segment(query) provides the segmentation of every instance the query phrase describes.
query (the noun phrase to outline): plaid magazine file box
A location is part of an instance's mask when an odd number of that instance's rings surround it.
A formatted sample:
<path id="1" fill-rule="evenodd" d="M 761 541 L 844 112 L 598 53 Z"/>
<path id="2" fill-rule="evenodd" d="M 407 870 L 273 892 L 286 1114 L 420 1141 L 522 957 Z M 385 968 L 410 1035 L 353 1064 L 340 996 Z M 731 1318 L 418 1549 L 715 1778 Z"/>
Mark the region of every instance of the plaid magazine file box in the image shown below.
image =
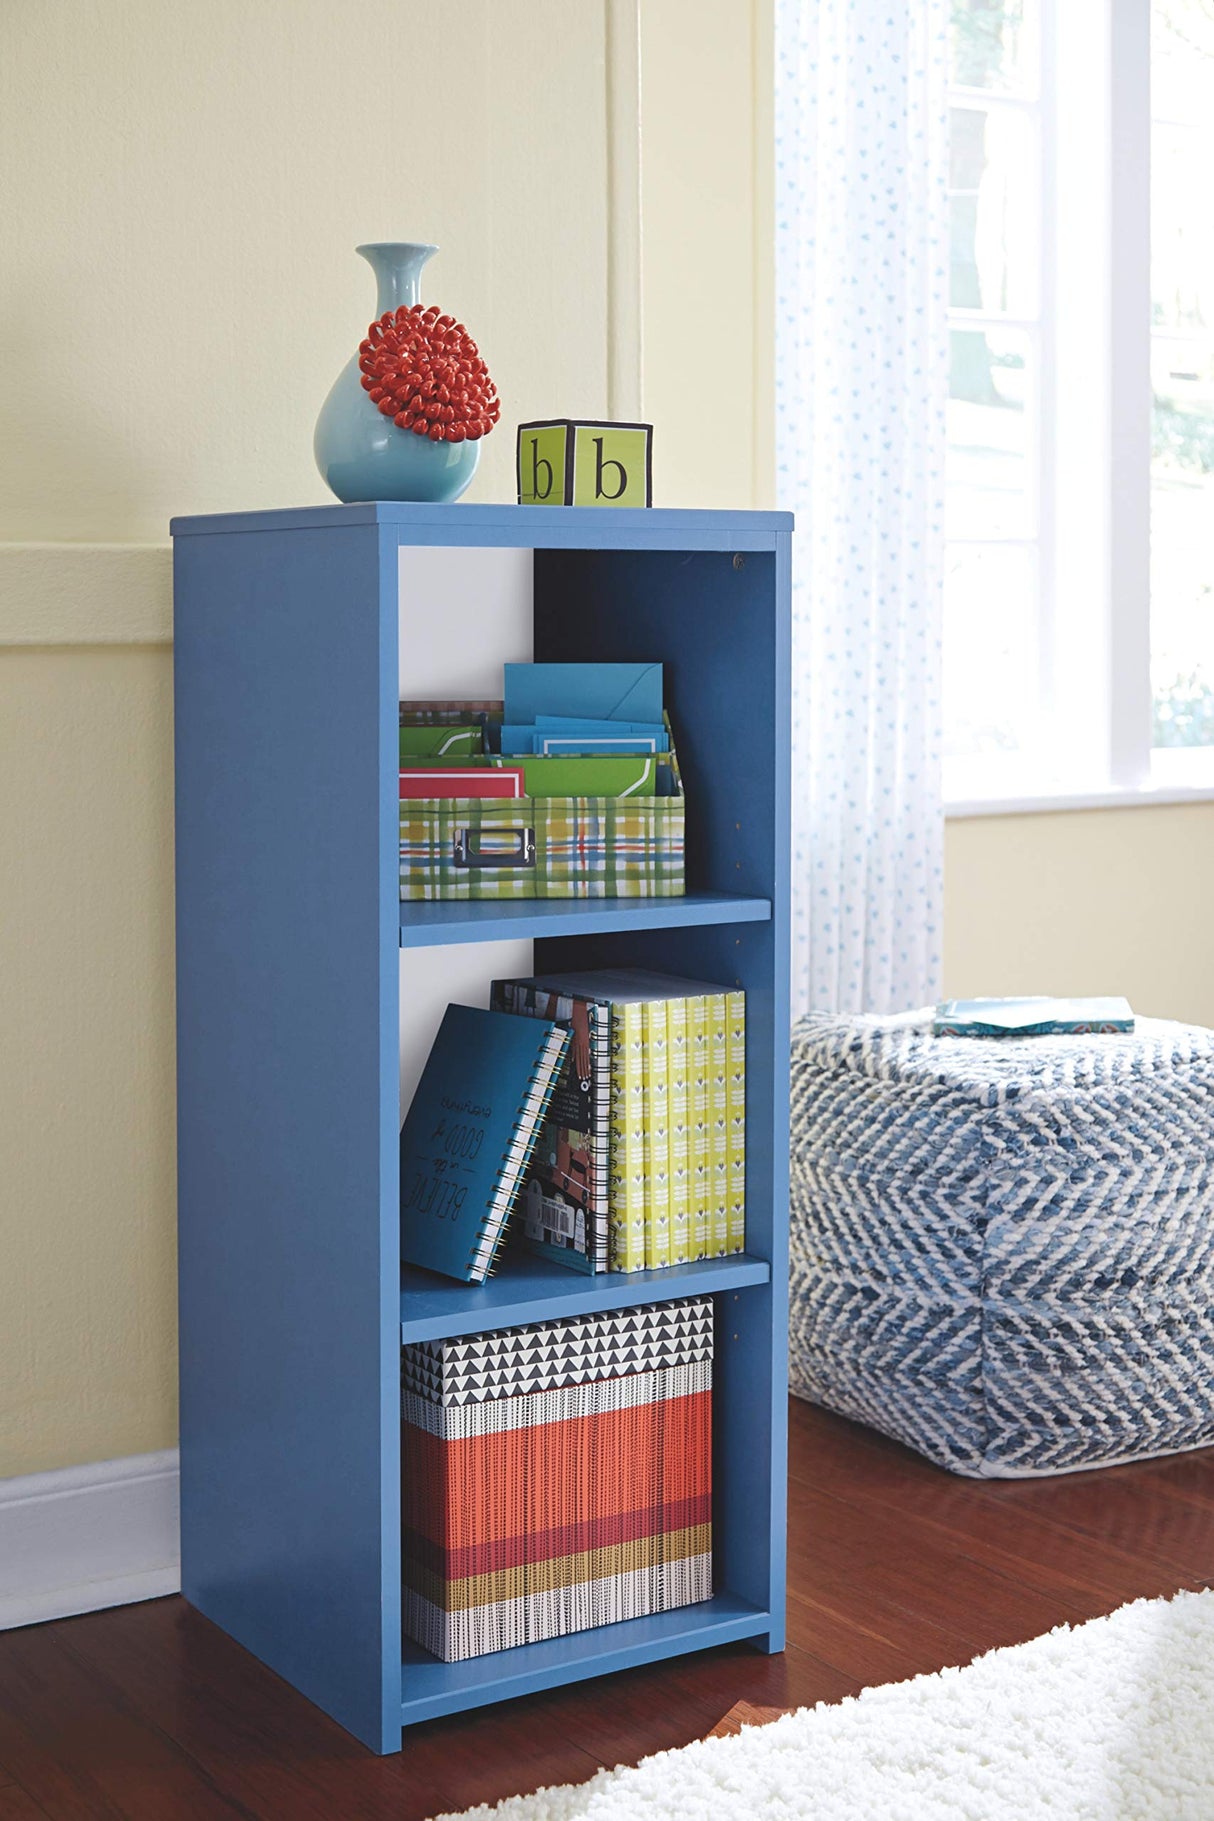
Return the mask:
<path id="1" fill-rule="evenodd" d="M 401 800 L 399 821 L 400 900 L 487 900 L 549 898 L 667 897 L 684 895 L 685 800 L 673 738 L 668 754 L 660 755 L 654 797 L 517 799 L 466 798 Z M 480 720 L 492 746 L 502 718 L 500 703 L 426 703 L 405 701 L 400 704 L 401 725 L 465 724 Z"/>
<path id="2" fill-rule="evenodd" d="M 602 1313 L 461 1339 L 417 1344 L 402 1349 L 403 1608 L 405 1633 L 449 1663 L 711 1598 L 711 1399 L 713 1312 L 711 1299 L 695 1299 Z"/>

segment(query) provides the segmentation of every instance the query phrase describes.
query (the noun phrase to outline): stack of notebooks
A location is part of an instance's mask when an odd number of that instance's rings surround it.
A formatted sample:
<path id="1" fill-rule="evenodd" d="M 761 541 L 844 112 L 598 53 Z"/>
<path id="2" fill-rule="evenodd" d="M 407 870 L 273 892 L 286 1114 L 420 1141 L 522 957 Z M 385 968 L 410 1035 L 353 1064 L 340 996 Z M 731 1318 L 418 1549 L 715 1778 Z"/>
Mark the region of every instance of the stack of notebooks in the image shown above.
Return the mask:
<path id="1" fill-rule="evenodd" d="M 582 1273 L 652 1270 L 745 1250 L 745 995 L 741 990 L 633 969 L 495 981 L 490 1011 L 449 1006 L 401 1133 L 401 1247 L 404 1260 L 478 1284 L 492 1271 L 510 1223 L 526 1248 Z"/>
<path id="2" fill-rule="evenodd" d="M 604 1313 L 461 1339 L 423 1343 L 402 1349 L 403 1620 L 406 1633 L 443 1661 L 454 1661 L 707 1600 L 712 1594 L 712 1302 L 707 1298 Z"/>
<path id="3" fill-rule="evenodd" d="M 400 723 L 400 800 L 443 798 L 625 798 L 675 795 L 669 732 L 663 713 L 663 671 L 659 662 L 618 664 L 505 664 L 502 720 L 482 714 L 462 725 Z"/>
<path id="4" fill-rule="evenodd" d="M 745 1251 L 745 994 L 718 985 L 632 969 L 551 975 L 493 983 L 493 1008 L 551 1022 L 571 1032 L 571 1047 L 520 1194 L 519 1233 L 527 1247 L 579 1270 L 637 1272 Z"/>

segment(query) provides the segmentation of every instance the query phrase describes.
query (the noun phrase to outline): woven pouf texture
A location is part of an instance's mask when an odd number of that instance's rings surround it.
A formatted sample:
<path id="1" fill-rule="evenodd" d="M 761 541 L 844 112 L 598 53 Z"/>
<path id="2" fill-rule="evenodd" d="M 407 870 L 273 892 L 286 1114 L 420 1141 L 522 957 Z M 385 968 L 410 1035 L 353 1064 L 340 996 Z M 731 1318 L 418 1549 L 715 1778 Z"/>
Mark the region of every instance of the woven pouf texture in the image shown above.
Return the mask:
<path id="1" fill-rule="evenodd" d="M 797 1394 L 882 1430 L 955 1472 L 980 1477 L 1036 1476 L 1169 1453 L 1214 1442 L 1214 1032 L 1140 1018 L 1132 1034 L 994 1039 L 933 1038 L 930 1012 L 895 1018 L 810 1016 L 794 1028 L 792 1070 L 791 1385 Z"/>

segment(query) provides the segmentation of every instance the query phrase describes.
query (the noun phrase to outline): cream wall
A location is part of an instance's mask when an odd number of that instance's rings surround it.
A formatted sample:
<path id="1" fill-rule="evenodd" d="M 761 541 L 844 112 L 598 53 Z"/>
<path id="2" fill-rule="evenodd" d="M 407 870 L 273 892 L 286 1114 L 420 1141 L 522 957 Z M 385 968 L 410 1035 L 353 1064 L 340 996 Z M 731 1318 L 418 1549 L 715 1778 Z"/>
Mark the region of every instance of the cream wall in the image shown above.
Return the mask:
<path id="1" fill-rule="evenodd" d="M 644 414 L 654 422 L 655 504 L 721 507 L 774 504 L 774 268 L 772 256 L 772 0 L 641 0 L 642 152 Z"/>
<path id="2" fill-rule="evenodd" d="M 717 325 L 724 314 L 737 396 L 767 395 L 766 268 L 751 257 L 762 218 L 765 4 L 738 0 L 404 0 L 387 6 L 364 0 L 115 0 L 108 6 L 9 0 L 0 9 L 0 285 L 5 333 L 0 390 L 0 1122 L 0 1477 L 165 1447 L 175 1441 L 170 606 L 165 538 L 170 514 L 317 502 L 327 497 L 311 462 L 311 430 L 323 396 L 373 311 L 373 278 L 351 250 L 362 239 L 417 236 L 440 244 L 424 290 L 471 324 L 506 408 L 469 498 L 513 498 L 513 423 L 549 413 L 647 415 L 655 421 L 659 501 L 749 505 L 770 483 L 763 412 L 719 429 Z"/>
<path id="3" fill-rule="evenodd" d="M 4 861 L 0 879 L 0 1251 L 0 1473 L 32 1471 L 70 1461 L 126 1455 L 172 1444 L 174 1438 L 174 1136 L 172 970 L 172 773 L 168 755 L 171 677 L 166 647 L 128 646 L 7 649 L 0 656 L 0 795 Z"/>
<path id="4" fill-rule="evenodd" d="M 311 427 L 324 394 L 373 312 L 373 278 L 351 249 L 361 239 L 415 236 L 439 243 L 426 291 L 473 326 L 503 395 L 507 424 L 553 411 L 600 413 L 608 407 L 608 26 L 621 31 L 620 9 L 590 0 L 447 0 L 440 6 L 321 0 L 117 0 L 106 6 L 9 0 L 0 9 L 0 212 L 4 358 L 0 399 L 0 1284 L 0 1476 L 160 1448 L 175 1441 L 170 616 L 165 539 L 170 514 L 321 501 L 326 495 L 311 462 Z M 510 498 L 513 442 L 508 427 L 487 442 L 473 498 Z M 611 98 L 614 120 L 636 124 L 635 86 Z"/>
<path id="5" fill-rule="evenodd" d="M 543 0 L 449 0 L 441 6 L 356 0 L 113 0 L 107 7 L 8 0 L 0 9 L 0 286 L 5 330 L 0 419 L 0 1477 L 161 1448 L 174 1442 L 170 603 L 165 535 L 169 514 L 321 501 L 309 445 L 319 403 L 373 309 L 372 277 L 351 249 L 361 239 L 412 236 L 440 243 L 425 292 L 470 322 L 498 380 L 506 408 L 470 498 L 512 498 L 512 423 L 550 412 L 644 414 L 655 422 L 655 490 L 659 504 L 772 504 L 771 0 Z M 1214 1020 L 1202 906 L 1210 901 L 1214 808 L 955 823 L 948 831 L 946 968 L 949 991 L 1125 989 L 1142 1008 Z"/>
<path id="6" fill-rule="evenodd" d="M 1214 899 L 1214 803 L 956 820 L 946 825 L 944 990 L 950 997 L 995 994 L 1124 994 L 1138 1012 L 1214 1026 L 1214 943 L 1210 940 Z"/>
<path id="7" fill-rule="evenodd" d="M 170 514 L 302 503 L 326 497 L 311 460 L 312 429 L 321 400 L 373 313 L 374 281 L 352 246 L 367 239 L 413 236 L 440 244 L 425 290 L 472 326 L 514 420 L 554 409 L 600 412 L 606 407 L 606 108 L 604 4 L 584 0 L 446 0 L 440 5 L 343 0 L 114 0 L 106 5 L 10 0 L 0 10 L 0 170 L 4 173 L 6 465 L 0 483 L 0 528 L 6 538 L 162 541 Z M 508 430 L 488 441 L 473 497 L 509 498 L 514 459 Z"/>

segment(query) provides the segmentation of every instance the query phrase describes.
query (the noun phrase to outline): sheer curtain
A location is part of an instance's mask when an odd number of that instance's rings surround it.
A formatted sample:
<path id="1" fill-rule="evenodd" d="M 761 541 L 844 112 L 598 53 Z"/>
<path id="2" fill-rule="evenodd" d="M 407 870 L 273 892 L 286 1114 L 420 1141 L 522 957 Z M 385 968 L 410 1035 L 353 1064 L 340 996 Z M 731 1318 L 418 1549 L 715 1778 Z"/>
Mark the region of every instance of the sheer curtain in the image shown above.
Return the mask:
<path id="1" fill-rule="evenodd" d="M 893 1011 L 932 1001 L 939 991 L 943 830 L 940 793 L 940 655 L 947 352 L 947 0 L 776 0 L 777 444 L 780 503 L 798 514 L 794 554 L 794 1009 Z"/>

